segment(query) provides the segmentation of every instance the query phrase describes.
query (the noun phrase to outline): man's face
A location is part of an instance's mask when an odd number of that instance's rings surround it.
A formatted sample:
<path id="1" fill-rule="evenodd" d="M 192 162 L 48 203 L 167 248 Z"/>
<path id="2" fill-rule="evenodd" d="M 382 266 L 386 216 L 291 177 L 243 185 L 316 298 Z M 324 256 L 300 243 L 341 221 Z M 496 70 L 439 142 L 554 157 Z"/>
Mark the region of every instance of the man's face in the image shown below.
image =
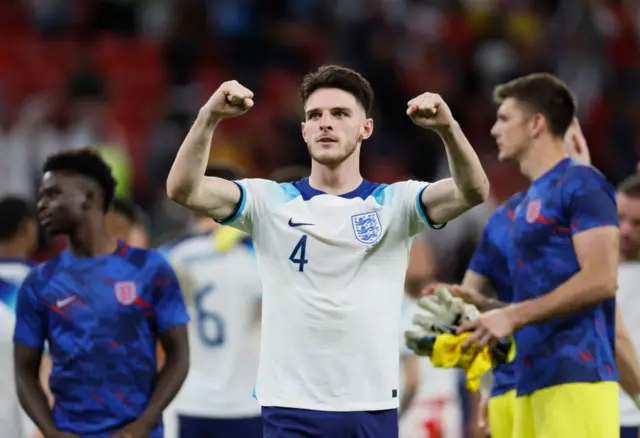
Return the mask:
<path id="1" fill-rule="evenodd" d="M 500 105 L 497 112 L 497 118 L 491 130 L 491 135 L 495 138 L 499 151 L 499 161 L 506 161 L 517 160 L 527 148 L 531 141 L 528 124 L 530 118 L 521 105 L 514 98 L 507 98 Z"/>
<path id="2" fill-rule="evenodd" d="M 302 124 L 302 133 L 312 159 L 323 165 L 333 167 L 339 165 L 355 152 L 361 140 L 369 138 L 373 131 L 373 121 L 366 117 L 364 109 L 357 102 L 353 95 L 340 89 L 332 88 L 323 88 L 312 93 L 306 103 L 305 108 L 305 120 Z"/>
<path id="3" fill-rule="evenodd" d="M 637 260 L 640 256 L 640 198 L 632 197 L 618 192 L 617 199 L 617 204 L 619 217 L 620 231 L 620 246 L 621 258 L 627 260 Z"/>
<path id="4" fill-rule="evenodd" d="M 82 222 L 85 210 L 87 198 L 86 185 L 79 176 L 62 172 L 48 172 L 44 174 L 40 189 L 40 198 L 37 206 L 38 210 L 39 221 L 48 232 L 53 235 L 70 233 L 76 226 Z"/>

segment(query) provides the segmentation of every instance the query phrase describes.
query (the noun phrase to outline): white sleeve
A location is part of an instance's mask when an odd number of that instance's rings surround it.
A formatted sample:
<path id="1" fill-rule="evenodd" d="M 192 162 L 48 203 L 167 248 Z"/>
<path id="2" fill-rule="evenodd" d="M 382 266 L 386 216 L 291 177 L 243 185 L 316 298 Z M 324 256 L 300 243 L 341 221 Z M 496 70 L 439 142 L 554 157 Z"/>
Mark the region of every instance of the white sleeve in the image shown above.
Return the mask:
<path id="1" fill-rule="evenodd" d="M 279 184 L 273 181 L 262 179 L 248 179 L 234 181 L 239 187 L 241 191 L 241 198 L 233 215 L 229 218 L 220 223 L 230 226 L 245 232 L 251 234 L 254 226 L 261 216 L 268 214 L 271 206 L 275 198 L 282 195 L 282 190 Z"/>
<path id="2" fill-rule="evenodd" d="M 423 206 L 421 199 L 422 193 L 431 183 L 419 181 L 410 180 L 393 184 L 389 187 L 393 188 L 394 198 L 397 197 L 402 211 L 402 217 L 407 221 L 410 237 L 423 232 L 428 228 L 435 229 L 442 229 L 446 224 L 435 224 L 429 219 L 427 208 Z"/>

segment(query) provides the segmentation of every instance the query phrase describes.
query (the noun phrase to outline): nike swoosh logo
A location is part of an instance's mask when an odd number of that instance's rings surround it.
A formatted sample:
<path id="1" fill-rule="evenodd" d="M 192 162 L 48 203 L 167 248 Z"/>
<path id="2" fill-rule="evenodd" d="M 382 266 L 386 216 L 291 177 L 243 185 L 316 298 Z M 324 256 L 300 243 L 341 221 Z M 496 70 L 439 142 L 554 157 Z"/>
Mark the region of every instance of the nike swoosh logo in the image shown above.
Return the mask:
<path id="1" fill-rule="evenodd" d="M 76 300 L 76 296 L 72 296 L 65 299 L 59 300 L 57 300 L 56 305 L 58 308 L 62 308 L 68 305 Z"/>
<path id="2" fill-rule="evenodd" d="M 288 224 L 291 227 L 308 226 L 312 226 L 315 224 L 309 223 L 294 223 L 292 219 L 289 219 Z"/>

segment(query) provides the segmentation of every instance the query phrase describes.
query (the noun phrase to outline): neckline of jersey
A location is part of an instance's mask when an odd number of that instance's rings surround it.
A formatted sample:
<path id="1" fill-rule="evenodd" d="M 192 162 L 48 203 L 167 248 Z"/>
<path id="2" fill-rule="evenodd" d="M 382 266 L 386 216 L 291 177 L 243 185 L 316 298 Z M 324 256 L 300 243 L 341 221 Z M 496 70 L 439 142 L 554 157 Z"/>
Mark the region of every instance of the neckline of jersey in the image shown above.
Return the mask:
<path id="1" fill-rule="evenodd" d="M 574 161 L 571 157 L 566 157 L 561 160 L 557 162 L 554 166 L 533 181 L 532 184 L 536 184 L 540 182 L 545 180 L 547 177 L 551 175 L 559 169 L 563 168 L 567 166 Z"/>
<path id="2" fill-rule="evenodd" d="M 120 254 L 123 250 L 123 249 L 127 248 L 127 244 L 123 240 L 117 239 L 117 245 L 114 251 L 110 253 L 98 256 L 88 257 L 77 257 L 72 254 L 67 247 L 62 253 L 63 257 L 76 263 L 83 262 L 92 262 L 96 261 L 103 260 L 109 257 Z"/>
<path id="3" fill-rule="evenodd" d="M 347 199 L 352 199 L 359 198 L 364 199 L 372 193 L 379 184 L 371 182 L 363 178 L 363 179 L 359 186 L 347 193 L 336 195 L 327 193 L 311 186 L 307 177 L 293 183 L 293 185 L 300 193 L 303 197 L 304 200 L 309 200 L 315 196 L 324 195 L 335 196 Z"/>

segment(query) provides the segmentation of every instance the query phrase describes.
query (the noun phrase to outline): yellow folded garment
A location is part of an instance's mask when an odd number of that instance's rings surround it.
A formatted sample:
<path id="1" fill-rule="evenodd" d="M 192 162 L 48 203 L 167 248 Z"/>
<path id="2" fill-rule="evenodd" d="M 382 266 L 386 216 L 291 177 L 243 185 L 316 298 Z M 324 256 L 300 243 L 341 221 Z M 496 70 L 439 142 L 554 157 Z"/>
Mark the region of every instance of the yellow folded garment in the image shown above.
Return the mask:
<path id="1" fill-rule="evenodd" d="M 234 228 L 226 226 L 224 226 L 217 231 L 212 233 L 212 237 L 214 246 L 217 251 L 223 253 L 227 252 L 233 248 L 241 240 L 246 237 L 245 233 Z"/>
<path id="2" fill-rule="evenodd" d="M 472 333 L 464 333 L 460 335 L 442 334 L 437 337 L 435 342 L 431 359 L 433 366 L 439 368 L 463 368 L 466 372 L 466 377 L 467 387 L 471 392 L 475 392 L 479 389 L 481 376 L 496 365 L 495 364 L 490 349 L 487 345 L 480 352 L 475 348 L 462 349 L 463 343 Z M 512 362 L 515 357 L 515 342 L 512 342 L 507 361 Z"/>

